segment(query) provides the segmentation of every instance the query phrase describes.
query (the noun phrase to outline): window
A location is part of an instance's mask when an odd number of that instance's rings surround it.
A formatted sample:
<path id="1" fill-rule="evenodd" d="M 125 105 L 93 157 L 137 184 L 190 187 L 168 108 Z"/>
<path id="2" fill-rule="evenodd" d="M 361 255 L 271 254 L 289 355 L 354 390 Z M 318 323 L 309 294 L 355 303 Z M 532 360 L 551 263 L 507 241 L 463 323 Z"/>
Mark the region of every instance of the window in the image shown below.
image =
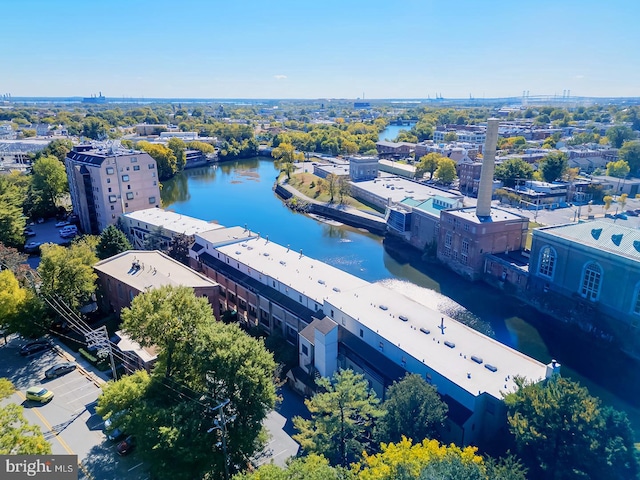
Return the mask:
<path id="1" fill-rule="evenodd" d="M 150 197 L 149 198 L 149 204 L 155 204 L 156 200 L 156 197 L 154 196 Z"/>
<path id="2" fill-rule="evenodd" d="M 129 175 L 128 175 L 124 174 L 126 175 L 122 175 L 122 181 L 124 182 L 128 182 L 129 180 Z"/>
<path id="3" fill-rule="evenodd" d="M 362 339 L 364 335 L 364 333 L 363 329 L 359 329 L 359 334 Z"/>
<path id="4" fill-rule="evenodd" d="M 306 356 L 308 356 L 308 349 L 306 345 L 302 344 L 301 347 L 302 353 Z"/>
<path id="5" fill-rule="evenodd" d="M 632 313 L 637 314 L 635 315 L 640 315 L 640 284 L 639 282 L 636 286 L 634 299 Z"/>
<path id="6" fill-rule="evenodd" d="M 110 187 L 108 187 L 108 193 L 111 193 L 112 192 L 112 188 Z"/>
<path id="7" fill-rule="evenodd" d="M 445 256 L 451 256 L 451 255 L 452 236 L 451 232 L 446 232 L 445 237 Z"/>
<path id="8" fill-rule="evenodd" d="M 126 198 L 127 200 L 131 200 L 135 197 L 134 196 L 133 192 L 127 192 L 126 194 Z"/>
<path id="9" fill-rule="evenodd" d="M 461 247 L 461 263 L 466 264 L 468 260 L 469 242 L 467 239 L 463 239 Z M 466 223 L 465 226 L 467 225 Z"/>
<path id="10" fill-rule="evenodd" d="M 582 297 L 592 301 L 597 301 L 599 296 L 601 283 L 602 271 L 599 265 L 593 262 L 586 265 L 583 272 L 582 283 L 580 293 Z"/>
<path id="11" fill-rule="evenodd" d="M 155 167 L 156 166 L 152 163 L 153 164 L 148 164 L 148 168 L 150 169 L 154 169 Z"/>
<path id="12" fill-rule="evenodd" d="M 133 168 L 134 171 L 138 171 L 140 170 L 140 166 L 138 165 L 134 165 Z"/>
<path id="13" fill-rule="evenodd" d="M 130 161 L 132 162 L 130 163 L 136 163 L 137 161 L 137 157 L 131 157 Z M 134 168 L 135 170 L 135 167 Z"/>
<path id="14" fill-rule="evenodd" d="M 125 202 L 125 208 L 128 208 L 129 206 L 127 202 Z"/>
<path id="15" fill-rule="evenodd" d="M 467 223 L 464 224 L 464 229 L 465 231 L 469 231 L 469 224 Z"/>
<path id="16" fill-rule="evenodd" d="M 550 246 L 546 246 L 541 249 L 539 259 L 539 271 L 540 275 L 552 278 L 553 276 L 556 258 L 556 253 L 554 249 Z"/>
<path id="17" fill-rule="evenodd" d="M 110 206 L 111 210 L 114 210 L 114 205 L 112 205 Z"/>
<path id="18" fill-rule="evenodd" d="M 111 179 L 109 178 L 107 178 L 107 182 L 105 182 L 109 184 L 111 181 Z"/>
<path id="19" fill-rule="evenodd" d="M 109 201 L 110 203 L 114 203 L 118 200 L 117 199 L 116 195 L 109 195 Z"/>
<path id="20" fill-rule="evenodd" d="M 109 176 L 110 175 L 114 174 L 114 168 L 112 167 L 108 167 L 106 168 L 106 172 Z"/>

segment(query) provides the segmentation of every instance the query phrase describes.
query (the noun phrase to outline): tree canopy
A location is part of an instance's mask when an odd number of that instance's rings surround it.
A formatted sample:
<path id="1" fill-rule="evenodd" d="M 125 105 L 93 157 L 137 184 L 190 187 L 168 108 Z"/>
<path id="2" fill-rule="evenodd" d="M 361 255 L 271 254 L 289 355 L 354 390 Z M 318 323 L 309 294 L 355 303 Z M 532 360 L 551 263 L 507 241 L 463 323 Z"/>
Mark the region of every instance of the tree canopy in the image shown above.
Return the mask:
<path id="1" fill-rule="evenodd" d="M 416 178 L 421 179 L 427 171 L 430 175 L 429 180 L 433 179 L 434 173 L 438 167 L 439 163 L 444 157 L 436 152 L 431 152 L 426 155 L 422 156 L 416 166 Z"/>
<path id="2" fill-rule="evenodd" d="M 630 168 L 630 173 L 635 176 L 640 174 L 640 141 L 633 141 L 629 142 L 625 142 L 619 151 L 619 159 L 626 161 Z"/>
<path id="3" fill-rule="evenodd" d="M 101 232 L 98 243 L 96 247 L 96 255 L 101 260 L 132 249 L 132 246 L 122 231 L 113 225 L 110 225 Z"/>
<path id="4" fill-rule="evenodd" d="M 39 455 L 50 454 L 52 451 L 50 443 L 46 440 L 39 426 L 35 425 L 30 425 L 24 417 L 23 412 L 23 407 L 14 403 L 7 403 L 3 402 L 0 406 L 0 455 Z M 13 384 L 7 378 L 0 378 L 0 401 L 8 398 L 15 390 Z"/>
<path id="5" fill-rule="evenodd" d="M 611 162 L 607 163 L 606 168 L 606 174 L 613 177 L 620 178 L 626 178 L 630 171 L 630 168 L 627 162 L 623 160 L 617 160 L 619 161 Z"/>
<path id="6" fill-rule="evenodd" d="M 450 184 L 457 178 L 456 169 L 456 163 L 455 161 L 445 157 L 440 160 L 437 168 L 434 174 L 435 178 L 442 184 Z"/>
<path id="7" fill-rule="evenodd" d="M 331 463 L 345 467 L 360 458 L 361 453 L 366 449 L 376 421 L 385 413 L 379 406 L 380 401 L 370 389 L 367 382 L 361 374 L 357 374 L 350 370 L 340 370 L 334 374 L 332 378 L 320 378 L 316 381 L 319 390 L 312 398 L 304 401 L 311 414 L 311 420 L 295 417 L 293 423 L 298 433 L 292 437 L 307 451 L 325 455 Z"/>
<path id="8" fill-rule="evenodd" d="M 25 190 L 20 188 L 18 184 L 16 175 L 0 175 L 0 242 L 10 247 L 15 247 L 22 246 L 24 239 L 24 229 L 27 224 L 23 215 L 22 207 L 25 194 Z"/>
<path id="9" fill-rule="evenodd" d="M 634 138 L 634 133 L 629 127 L 622 125 L 616 125 L 609 128 L 606 132 L 606 136 L 609 140 L 611 144 L 614 148 L 620 148 L 624 142 Z"/>
<path id="10" fill-rule="evenodd" d="M 173 150 L 167 146 L 159 144 L 155 144 L 145 141 L 140 141 L 136 143 L 136 148 L 143 150 L 151 156 L 157 163 L 158 174 L 160 180 L 165 180 L 174 176 L 178 171 L 178 160 Z"/>
<path id="11" fill-rule="evenodd" d="M 57 202 L 60 198 L 68 192 L 68 183 L 64 165 L 55 157 L 49 156 L 44 156 L 39 159 L 32 165 L 33 177 L 31 187 L 32 193 L 37 200 L 37 209 L 41 215 L 55 213 Z"/>
<path id="12" fill-rule="evenodd" d="M 536 478 L 565 479 L 600 479 L 604 478 L 621 479 L 635 478 L 639 470 L 633 442 L 633 433 L 626 415 L 609 408 L 602 408 L 598 399 L 589 395 L 588 390 L 570 379 L 555 376 L 545 382 L 529 383 L 521 378 L 516 378 L 517 390 L 505 397 L 508 413 L 508 423 L 519 451 Z"/>
<path id="13" fill-rule="evenodd" d="M 404 436 L 418 442 L 426 438 L 433 438 L 436 432 L 436 428 L 444 422 L 448 408 L 438 395 L 436 388 L 428 384 L 419 374 L 407 374 L 402 380 L 393 383 L 387 390 L 382 408 L 387 412 L 378 423 L 378 438 L 383 442 L 398 442 Z"/>
<path id="14" fill-rule="evenodd" d="M 543 158 L 540 163 L 539 168 L 543 180 L 547 182 L 552 182 L 562 177 L 568 165 L 568 160 L 566 154 L 562 153 L 551 153 Z"/>
<path id="15" fill-rule="evenodd" d="M 517 158 L 511 158 L 496 166 L 494 177 L 503 182 L 506 187 L 515 187 L 517 179 L 522 180 L 527 179 L 531 179 L 533 175 L 533 167 L 524 160 Z"/>

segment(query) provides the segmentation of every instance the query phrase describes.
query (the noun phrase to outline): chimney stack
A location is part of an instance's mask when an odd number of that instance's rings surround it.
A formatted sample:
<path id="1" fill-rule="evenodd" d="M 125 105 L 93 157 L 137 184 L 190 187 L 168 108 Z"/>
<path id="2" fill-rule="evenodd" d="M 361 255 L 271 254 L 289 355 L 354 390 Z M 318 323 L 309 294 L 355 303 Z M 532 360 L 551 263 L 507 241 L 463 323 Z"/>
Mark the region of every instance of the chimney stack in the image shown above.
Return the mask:
<path id="1" fill-rule="evenodd" d="M 479 188 L 478 192 L 476 214 L 479 217 L 489 217 L 491 210 L 491 202 L 493 190 L 493 180 L 495 164 L 495 157 L 498 134 L 499 119 L 495 118 L 490 118 L 487 123 L 486 138 L 483 154 L 483 158 Z"/>

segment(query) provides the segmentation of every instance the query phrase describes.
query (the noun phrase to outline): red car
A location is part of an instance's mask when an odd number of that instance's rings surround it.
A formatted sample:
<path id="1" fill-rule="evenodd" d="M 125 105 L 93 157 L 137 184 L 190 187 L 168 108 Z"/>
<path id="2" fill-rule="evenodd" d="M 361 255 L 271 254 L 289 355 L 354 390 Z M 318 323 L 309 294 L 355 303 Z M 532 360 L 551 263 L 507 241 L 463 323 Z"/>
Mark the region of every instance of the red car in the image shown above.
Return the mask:
<path id="1" fill-rule="evenodd" d="M 135 447 L 135 437 L 129 436 L 116 445 L 116 449 L 117 453 L 122 456 L 128 455 Z"/>

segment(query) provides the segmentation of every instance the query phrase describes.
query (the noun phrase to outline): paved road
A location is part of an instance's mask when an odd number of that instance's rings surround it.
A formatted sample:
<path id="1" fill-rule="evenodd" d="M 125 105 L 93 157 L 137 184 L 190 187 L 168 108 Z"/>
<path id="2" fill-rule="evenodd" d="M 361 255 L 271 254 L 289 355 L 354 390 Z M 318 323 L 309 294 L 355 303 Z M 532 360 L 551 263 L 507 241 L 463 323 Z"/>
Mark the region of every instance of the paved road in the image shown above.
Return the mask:
<path id="1" fill-rule="evenodd" d="M 102 380 L 94 373 L 83 367 L 84 361 L 78 360 L 79 368 L 72 372 L 56 379 L 49 380 L 45 378 L 44 371 L 60 361 L 73 360 L 72 354 L 59 346 L 54 350 L 37 354 L 27 358 L 19 356 L 19 348 L 26 342 L 17 336 L 9 337 L 8 344 L 0 345 L 0 377 L 10 378 L 17 390 L 9 399 L 4 400 L 3 404 L 10 402 L 22 405 L 25 417 L 29 423 L 40 426 L 45 438 L 51 443 L 53 454 L 76 454 L 81 465 L 80 478 L 88 480 L 111 480 L 116 479 L 141 480 L 149 477 L 134 454 L 127 457 L 119 457 L 115 452 L 115 443 L 107 441 L 102 431 L 104 424 L 101 418 L 95 412 L 96 401 L 100 393 L 100 384 Z M 55 393 L 54 399 L 45 405 L 26 400 L 25 393 L 27 387 L 41 385 Z"/>

